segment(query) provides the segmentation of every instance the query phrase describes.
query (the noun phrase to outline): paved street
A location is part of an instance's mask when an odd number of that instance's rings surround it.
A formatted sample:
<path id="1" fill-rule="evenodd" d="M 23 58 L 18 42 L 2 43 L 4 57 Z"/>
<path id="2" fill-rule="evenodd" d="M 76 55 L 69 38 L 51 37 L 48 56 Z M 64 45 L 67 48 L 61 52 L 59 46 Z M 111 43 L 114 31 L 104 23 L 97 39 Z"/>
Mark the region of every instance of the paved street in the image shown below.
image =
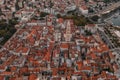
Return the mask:
<path id="1" fill-rule="evenodd" d="M 120 1 L 118 2 L 108 6 L 104 9 L 94 14 L 90 14 L 87 16 L 92 16 L 104 14 L 109 13 L 111 11 L 112 11 L 117 8 L 120 7 Z"/>

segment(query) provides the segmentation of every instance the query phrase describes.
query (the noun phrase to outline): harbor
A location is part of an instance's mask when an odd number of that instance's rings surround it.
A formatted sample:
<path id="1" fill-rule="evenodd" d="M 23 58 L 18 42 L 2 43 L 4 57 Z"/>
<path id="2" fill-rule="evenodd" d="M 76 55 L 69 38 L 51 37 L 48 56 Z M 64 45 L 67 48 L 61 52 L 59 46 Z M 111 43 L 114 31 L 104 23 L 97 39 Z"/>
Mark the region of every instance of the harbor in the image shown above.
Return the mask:
<path id="1" fill-rule="evenodd" d="M 114 26 L 120 26 L 120 10 L 115 13 L 111 15 L 111 16 L 104 20 L 106 22 L 113 25 Z"/>

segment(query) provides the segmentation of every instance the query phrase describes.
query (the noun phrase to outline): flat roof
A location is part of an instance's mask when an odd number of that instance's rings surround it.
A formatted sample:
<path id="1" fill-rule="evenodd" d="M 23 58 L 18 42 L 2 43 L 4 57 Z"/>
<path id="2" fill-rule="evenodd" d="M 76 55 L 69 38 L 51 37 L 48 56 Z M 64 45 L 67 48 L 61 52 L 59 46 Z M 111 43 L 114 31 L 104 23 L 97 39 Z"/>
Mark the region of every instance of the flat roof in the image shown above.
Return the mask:
<path id="1" fill-rule="evenodd" d="M 120 37 L 120 31 L 114 31 L 117 36 Z"/>

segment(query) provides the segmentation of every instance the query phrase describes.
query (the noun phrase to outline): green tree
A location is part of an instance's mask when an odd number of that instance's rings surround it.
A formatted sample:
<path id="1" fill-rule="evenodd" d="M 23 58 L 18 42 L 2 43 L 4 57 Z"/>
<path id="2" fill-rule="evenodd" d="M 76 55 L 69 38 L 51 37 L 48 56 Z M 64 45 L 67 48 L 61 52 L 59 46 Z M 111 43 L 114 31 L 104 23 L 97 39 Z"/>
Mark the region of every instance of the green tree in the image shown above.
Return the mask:
<path id="1" fill-rule="evenodd" d="M 61 18 L 62 16 L 59 14 L 56 15 L 57 18 Z"/>
<path id="2" fill-rule="evenodd" d="M 40 15 L 40 17 L 45 17 L 45 16 L 49 15 L 49 13 L 43 12 L 41 12 Z"/>

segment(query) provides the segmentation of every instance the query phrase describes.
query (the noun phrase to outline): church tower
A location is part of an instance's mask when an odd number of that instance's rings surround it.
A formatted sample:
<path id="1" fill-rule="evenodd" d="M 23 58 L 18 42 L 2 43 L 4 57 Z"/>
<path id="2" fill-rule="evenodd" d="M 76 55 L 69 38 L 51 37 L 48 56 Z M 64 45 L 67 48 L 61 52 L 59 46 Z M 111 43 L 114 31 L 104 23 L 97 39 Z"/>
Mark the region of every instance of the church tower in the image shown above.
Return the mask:
<path id="1" fill-rule="evenodd" d="M 66 33 L 64 34 L 65 40 L 66 42 L 70 42 L 72 37 L 71 30 L 71 24 L 69 19 L 66 24 Z"/>
<path id="2" fill-rule="evenodd" d="M 80 0 L 75 0 L 75 3 L 77 7 L 80 5 Z"/>

